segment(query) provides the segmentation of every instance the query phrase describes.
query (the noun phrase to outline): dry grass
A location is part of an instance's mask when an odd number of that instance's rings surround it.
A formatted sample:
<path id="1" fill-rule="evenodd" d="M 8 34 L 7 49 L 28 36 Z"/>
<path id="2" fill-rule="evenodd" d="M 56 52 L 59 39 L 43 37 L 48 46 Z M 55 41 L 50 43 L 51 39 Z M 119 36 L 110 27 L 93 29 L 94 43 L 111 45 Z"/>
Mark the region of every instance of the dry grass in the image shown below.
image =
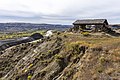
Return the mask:
<path id="1" fill-rule="evenodd" d="M 100 51 L 94 53 L 94 52 L 86 54 L 86 56 L 83 56 L 82 59 L 80 59 L 82 63 L 80 64 L 83 64 L 79 66 L 79 71 L 75 74 L 73 75 L 73 79 L 79 79 L 83 80 L 94 79 L 99 80 L 101 76 L 102 78 L 100 79 L 106 79 L 109 74 L 110 77 L 110 74 L 114 74 L 114 72 L 118 72 L 120 68 L 119 66 L 120 64 L 120 37 L 104 37 L 104 36 L 102 37 L 98 36 L 84 37 L 78 33 L 63 33 L 68 36 L 67 37 L 65 40 L 67 46 L 68 44 L 68 46 L 75 45 L 84 45 L 89 47 L 89 49 L 95 48 L 97 51 L 99 47 L 100 49 L 101 47 L 101 52 L 98 52 Z M 72 48 L 68 47 L 68 51 L 69 50 Z"/>
<path id="2" fill-rule="evenodd" d="M 57 76 L 61 78 L 58 80 L 109 80 L 108 76 L 111 77 L 115 77 L 116 79 L 117 80 L 117 77 L 113 75 L 116 74 L 120 73 L 120 37 L 111 37 L 92 35 L 87 37 L 82 35 L 78 33 L 61 33 L 58 35 L 59 34 L 54 35 L 49 39 L 51 40 L 46 41 L 41 44 L 39 43 L 34 44 L 30 43 L 34 46 L 30 46 L 28 45 L 26 46 L 18 45 L 18 49 L 17 51 L 17 47 L 13 50 L 8 51 L 5 53 L 9 54 L 17 54 L 21 55 L 21 54 L 26 55 L 26 51 L 28 55 L 36 53 L 34 57 L 30 58 L 30 62 L 31 61 L 35 58 L 35 62 L 37 62 L 36 64 L 32 63 L 26 64 L 24 60 L 22 64 L 21 63 L 19 67 L 25 65 L 23 69 L 23 73 L 27 73 L 30 70 L 34 71 L 35 68 L 35 74 L 31 74 L 27 75 L 26 79 L 30 79 L 35 76 L 38 80 L 42 79 L 51 80 L 52 78 Z M 86 50 L 85 53 L 80 51 L 83 46 L 87 49 Z M 11 73 L 16 74 L 16 70 Z M 27 50 L 23 48 L 21 47 L 26 47 L 27 49 Z M 13 55 L 12 59 L 13 58 L 14 60 L 15 55 Z M 33 47 L 36 45 L 36 48 Z M 22 71 L 21 68 L 19 71 Z M 21 79 L 23 78 L 21 75 Z M 10 57 L 7 58 L 11 59 Z M 22 73 L 20 72 L 17 74 Z"/>

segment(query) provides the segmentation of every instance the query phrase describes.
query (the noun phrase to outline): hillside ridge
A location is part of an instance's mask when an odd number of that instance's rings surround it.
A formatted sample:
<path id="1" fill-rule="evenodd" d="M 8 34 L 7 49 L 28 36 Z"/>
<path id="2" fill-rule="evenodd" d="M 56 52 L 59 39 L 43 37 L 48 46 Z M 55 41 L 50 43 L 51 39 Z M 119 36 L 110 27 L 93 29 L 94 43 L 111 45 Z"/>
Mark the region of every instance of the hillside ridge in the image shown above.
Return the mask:
<path id="1" fill-rule="evenodd" d="M 95 36 L 87 37 L 81 36 L 75 33 L 57 33 L 51 37 L 43 40 L 29 43 L 25 43 L 15 46 L 9 48 L 5 50 L 0 52 L 0 64 L 2 64 L 2 66 L 0 66 L 0 78 L 4 80 L 53 80 L 99 80 L 120 79 L 120 64 L 120 52 L 120 41 L 119 37 L 113 37 L 99 36 Z"/>

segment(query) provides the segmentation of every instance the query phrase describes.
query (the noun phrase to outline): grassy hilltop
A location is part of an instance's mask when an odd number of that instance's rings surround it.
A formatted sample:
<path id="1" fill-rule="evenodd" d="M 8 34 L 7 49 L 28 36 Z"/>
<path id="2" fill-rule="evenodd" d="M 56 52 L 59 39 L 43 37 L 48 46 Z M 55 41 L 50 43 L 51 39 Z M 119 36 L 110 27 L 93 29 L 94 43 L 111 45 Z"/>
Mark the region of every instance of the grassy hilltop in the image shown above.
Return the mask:
<path id="1" fill-rule="evenodd" d="M 119 80 L 120 78 L 120 37 L 115 37 L 108 35 L 104 33 L 98 33 L 94 34 L 86 33 L 79 34 L 81 33 L 61 32 L 56 32 L 52 37 L 41 40 L 23 44 L 11 47 L 5 50 L 0 52 L 0 65 L 1 63 L 0 70 L 0 78 L 4 80 L 54 80 L 108 80 L 112 79 L 115 80 Z"/>

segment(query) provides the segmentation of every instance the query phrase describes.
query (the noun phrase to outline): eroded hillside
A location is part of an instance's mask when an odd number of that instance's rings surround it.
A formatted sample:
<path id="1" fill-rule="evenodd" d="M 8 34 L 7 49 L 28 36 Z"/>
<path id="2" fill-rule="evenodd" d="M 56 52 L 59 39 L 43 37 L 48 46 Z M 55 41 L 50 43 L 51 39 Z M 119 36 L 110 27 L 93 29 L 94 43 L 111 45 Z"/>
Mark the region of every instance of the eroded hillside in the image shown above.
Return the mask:
<path id="1" fill-rule="evenodd" d="M 115 80 L 119 80 L 120 78 L 120 39 L 119 37 L 115 37 L 99 35 L 85 36 L 75 33 L 60 33 L 54 35 L 50 38 L 32 42 L 30 43 L 21 44 L 16 46 L 11 47 L 5 50 L 0 52 L 0 78 L 4 80 L 111 80 L 111 79 Z"/>

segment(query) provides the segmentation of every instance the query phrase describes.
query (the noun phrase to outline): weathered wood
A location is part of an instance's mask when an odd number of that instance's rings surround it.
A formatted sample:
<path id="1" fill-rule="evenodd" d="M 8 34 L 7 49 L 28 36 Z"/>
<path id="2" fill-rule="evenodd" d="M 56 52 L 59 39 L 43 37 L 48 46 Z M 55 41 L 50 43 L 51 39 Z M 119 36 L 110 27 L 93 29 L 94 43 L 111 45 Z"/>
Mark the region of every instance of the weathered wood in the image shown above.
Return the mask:
<path id="1" fill-rule="evenodd" d="M 74 27 L 73 26 L 73 31 L 81 31 L 86 30 L 86 26 L 88 25 L 92 25 L 90 26 L 94 25 L 94 31 L 93 29 L 94 32 L 103 31 L 107 30 L 109 26 L 107 20 L 105 19 L 88 19 L 86 20 L 77 20 L 73 23 Z"/>

